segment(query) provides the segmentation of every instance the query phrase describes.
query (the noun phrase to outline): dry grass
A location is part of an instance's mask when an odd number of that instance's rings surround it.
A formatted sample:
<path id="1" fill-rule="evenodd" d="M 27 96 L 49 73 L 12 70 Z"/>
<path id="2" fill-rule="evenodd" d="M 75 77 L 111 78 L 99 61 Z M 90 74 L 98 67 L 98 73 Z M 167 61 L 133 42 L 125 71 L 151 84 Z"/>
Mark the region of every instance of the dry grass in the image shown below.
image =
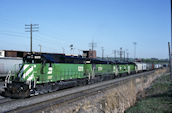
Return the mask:
<path id="1" fill-rule="evenodd" d="M 139 113 L 137 112 L 144 113 L 171 113 L 172 111 L 172 82 L 170 80 L 170 76 L 168 75 L 166 75 L 159 78 L 154 82 L 152 84 L 150 88 L 146 91 L 145 96 L 144 98 L 140 99 L 139 100 L 135 105 L 126 111 L 126 113 Z"/>

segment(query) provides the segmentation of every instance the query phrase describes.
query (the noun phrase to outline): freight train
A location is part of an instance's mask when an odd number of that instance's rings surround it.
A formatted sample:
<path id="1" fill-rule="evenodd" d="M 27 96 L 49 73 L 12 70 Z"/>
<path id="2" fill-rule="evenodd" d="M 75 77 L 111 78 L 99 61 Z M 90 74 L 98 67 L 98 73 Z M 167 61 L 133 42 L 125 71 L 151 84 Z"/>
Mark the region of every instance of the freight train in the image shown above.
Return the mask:
<path id="1" fill-rule="evenodd" d="M 148 65 L 142 63 L 126 62 L 116 62 L 108 61 L 93 59 L 78 57 L 61 55 L 49 54 L 27 54 L 23 59 L 23 63 L 21 66 L 19 71 L 13 76 L 9 73 L 5 81 L 5 90 L 3 93 L 4 96 L 6 96 L 14 98 L 25 98 L 33 95 L 42 94 L 55 91 L 66 88 L 73 87 L 81 85 L 93 84 L 94 83 L 103 81 L 116 78 L 117 77 L 119 77 L 123 75 L 127 75 L 139 72 L 153 69 L 153 66 L 146 66 Z"/>

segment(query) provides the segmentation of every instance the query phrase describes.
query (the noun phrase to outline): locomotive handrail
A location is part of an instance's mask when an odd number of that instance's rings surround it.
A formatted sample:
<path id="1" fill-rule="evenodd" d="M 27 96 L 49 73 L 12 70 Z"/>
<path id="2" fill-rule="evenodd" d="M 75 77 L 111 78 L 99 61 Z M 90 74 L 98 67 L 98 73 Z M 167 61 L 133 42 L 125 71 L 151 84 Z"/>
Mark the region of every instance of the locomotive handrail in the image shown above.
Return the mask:
<path id="1" fill-rule="evenodd" d="M 10 83 L 11 71 L 9 71 L 5 79 L 5 87 L 7 87 L 7 83 Z"/>

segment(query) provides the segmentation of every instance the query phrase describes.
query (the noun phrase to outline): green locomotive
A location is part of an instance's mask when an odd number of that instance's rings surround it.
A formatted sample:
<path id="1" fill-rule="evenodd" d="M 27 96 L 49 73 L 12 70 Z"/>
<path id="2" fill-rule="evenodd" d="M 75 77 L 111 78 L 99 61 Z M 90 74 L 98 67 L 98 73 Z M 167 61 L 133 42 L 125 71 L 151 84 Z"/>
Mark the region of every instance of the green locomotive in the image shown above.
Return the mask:
<path id="1" fill-rule="evenodd" d="M 79 85 L 84 85 L 102 81 L 112 79 L 121 75 L 134 73 L 136 69 L 136 65 L 133 63 L 116 63 L 109 61 L 105 61 L 93 59 L 89 59 L 78 57 L 66 56 L 62 54 L 27 54 L 23 59 L 23 63 L 20 68 L 19 72 L 16 73 L 14 77 L 10 76 L 10 73 L 6 78 L 6 86 L 5 90 L 4 95 L 7 96 L 15 98 L 23 98 L 31 96 L 29 95 L 43 94 L 49 92 L 55 91 L 61 89 L 78 86 Z"/>

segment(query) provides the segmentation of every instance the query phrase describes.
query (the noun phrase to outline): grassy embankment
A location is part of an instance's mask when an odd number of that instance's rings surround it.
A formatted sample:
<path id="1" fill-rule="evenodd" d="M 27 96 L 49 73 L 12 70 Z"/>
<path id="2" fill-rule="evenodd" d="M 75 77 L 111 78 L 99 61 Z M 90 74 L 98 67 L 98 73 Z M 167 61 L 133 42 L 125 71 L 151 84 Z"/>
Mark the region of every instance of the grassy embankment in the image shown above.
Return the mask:
<path id="1" fill-rule="evenodd" d="M 135 105 L 124 112 L 129 113 L 172 113 L 172 81 L 170 81 L 170 76 L 169 74 L 167 75 L 162 76 L 153 82 L 150 88 L 145 91 L 145 97 L 141 98 L 139 98 Z"/>

